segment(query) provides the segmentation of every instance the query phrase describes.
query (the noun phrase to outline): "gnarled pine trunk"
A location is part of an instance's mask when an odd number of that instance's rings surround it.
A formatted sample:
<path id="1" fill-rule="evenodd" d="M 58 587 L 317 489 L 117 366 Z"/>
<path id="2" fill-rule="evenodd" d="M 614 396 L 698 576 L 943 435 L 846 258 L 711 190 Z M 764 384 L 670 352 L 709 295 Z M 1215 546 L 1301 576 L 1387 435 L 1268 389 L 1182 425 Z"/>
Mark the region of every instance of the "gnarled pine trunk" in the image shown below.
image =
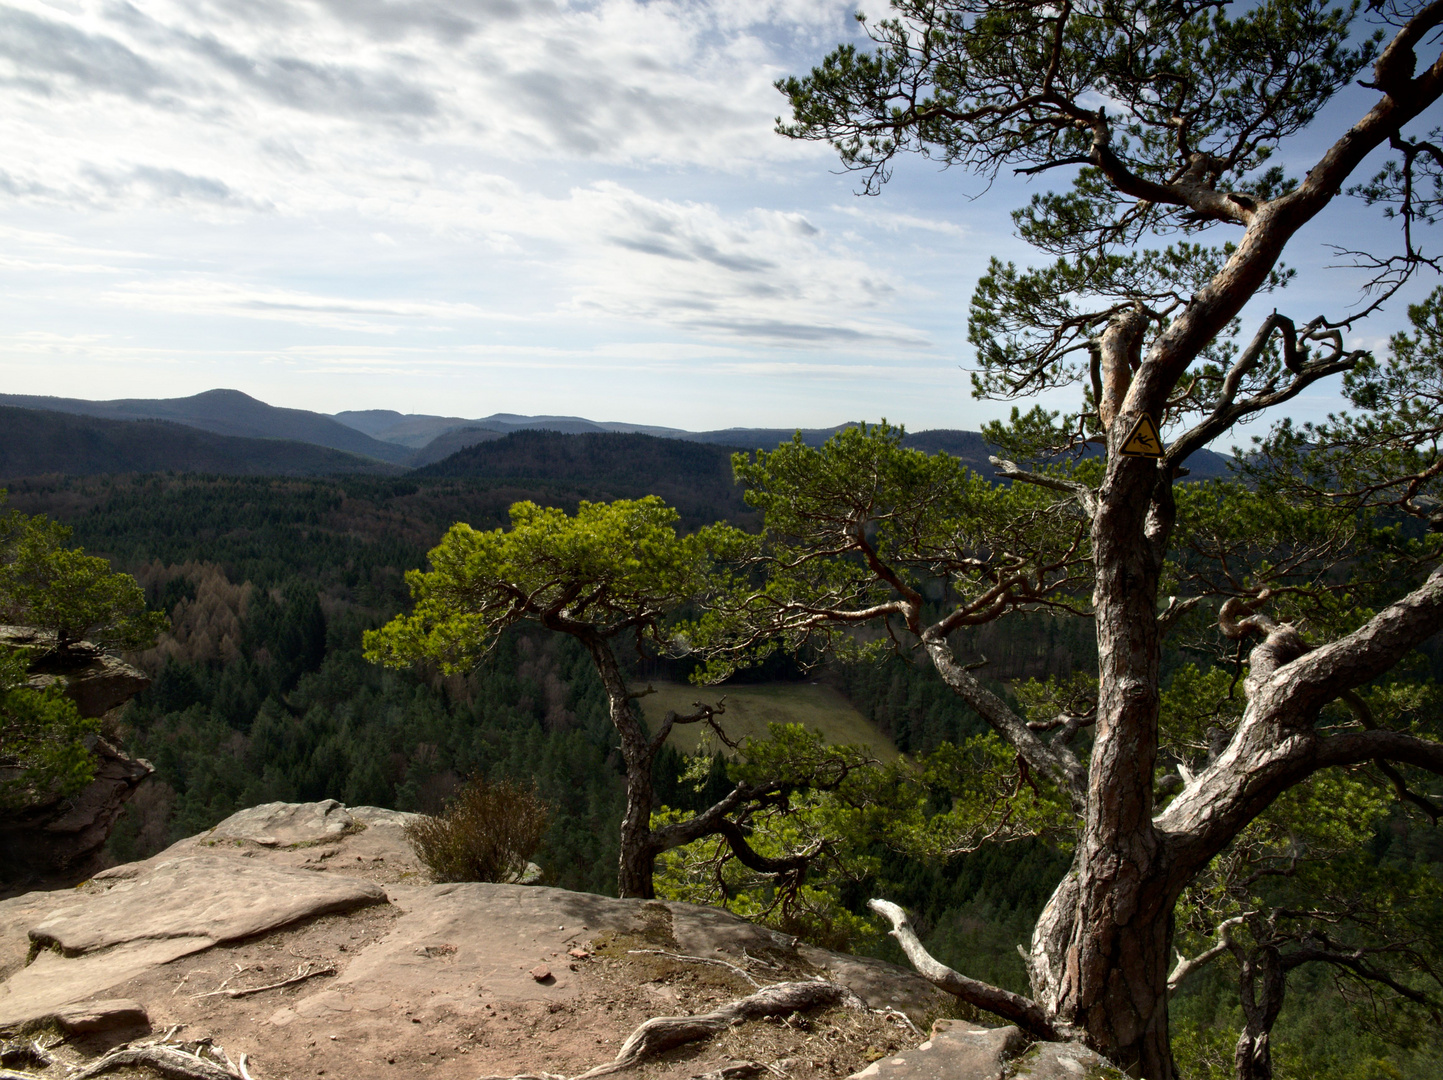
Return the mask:
<path id="1" fill-rule="evenodd" d="M 1273 1080 L 1270 1035 L 1283 1003 L 1286 987 L 1286 973 L 1277 949 L 1267 946 L 1241 962 L 1240 994 L 1245 1023 L 1235 1048 L 1235 1080 Z"/>
<path id="2" fill-rule="evenodd" d="M 1072 870 L 1050 901 L 1035 931 L 1031 961 L 1035 996 L 1045 1009 L 1122 1067 L 1149 1080 L 1172 1080 L 1174 1070 L 1168 1038 L 1167 979 L 1175 885 L 1168 874 L 1163 844 L 1153 825 L 1153 774 L 1157 750 L 1159 641 L 1156 613 L 1161 556 L 1171 521 L 1169 490 L 1152 459 L 1127 459 L 1116 452 L 1137 415 L 1123 414 L 1114 425 L 1112 462 L 1092 527 L 1097 573 L 1094 599 L 1100 682 L 1095 741 L 1090 759 L 1087 811 Z"/>

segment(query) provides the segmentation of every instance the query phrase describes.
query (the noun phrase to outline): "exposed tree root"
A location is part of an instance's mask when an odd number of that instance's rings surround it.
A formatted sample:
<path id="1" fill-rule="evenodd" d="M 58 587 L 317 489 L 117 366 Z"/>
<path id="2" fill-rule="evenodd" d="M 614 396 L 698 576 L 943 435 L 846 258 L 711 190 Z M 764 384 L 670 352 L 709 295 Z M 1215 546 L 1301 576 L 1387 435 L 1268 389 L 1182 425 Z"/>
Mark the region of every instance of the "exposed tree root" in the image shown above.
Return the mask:
<path id="1" fill-rule="evenodd" d="M 767 1073 L 769 1069 L 764 1064 L 752 1061 L 733 1061 L 715 1070 L 693 1076 L 690 1080 L 752 1080 Z"/>
<path id="2" fill-rule="evenodd" d="M 245 1074 L 241 1071 L 212 1061 L 199 1055 L 174 1047 L 151 1044 L 142 1046 L 124 1048 L 108 1053 L 72 1076 L 70 1080 L 85 1080 L 122 1067 L 145 1067 L 153 1070 L 170 1080 L 241 1080 Z M 25 1080 L 36 1080 L 33 1076 Z"/>
<path id="3" fill-rule="evenodd" d="M 170 1080 L 254 1080 L 245 1067 L 245 1054 L 241 1054 L 240 1068 L 234 1065 L 224 1050 L 207 1042 L 198 1042 L 193 1051 L 177 1047 L 168 1047 L 161 1042 L 148 1042 L 138 1047 L 121 1047 L 93 1061 L 76 1073 L 72 1073 L 68 1080 L 86 1080 L 117 1068 L 150 1068 Z M 0 1080 L 44 1080 L 41 1073 L 25 1073 L 8 1068 L 0 1068 Z M 224 1060 L 224 1064 L 201 1055 L 204 1049 Z"/>
<path id="4" fill-rule="evenodd" d="M 653 1018 L 640 1025 L 627 1039 L 614 1060 L 571 1078 L 549 1073 L 522 1074 L 510 1077 L 492 1076 L 482 1080 L 591 1080 L 636 1066 L 646 1059 L 683 1044 L 708 1038 L 723 1032 L 733 1024 L 838 1004 L 857 1009 L 865 1007 L 852 992 L 840 984 L 823 981 L 777 983 L 710 1012 L 691 1016 Z"/>

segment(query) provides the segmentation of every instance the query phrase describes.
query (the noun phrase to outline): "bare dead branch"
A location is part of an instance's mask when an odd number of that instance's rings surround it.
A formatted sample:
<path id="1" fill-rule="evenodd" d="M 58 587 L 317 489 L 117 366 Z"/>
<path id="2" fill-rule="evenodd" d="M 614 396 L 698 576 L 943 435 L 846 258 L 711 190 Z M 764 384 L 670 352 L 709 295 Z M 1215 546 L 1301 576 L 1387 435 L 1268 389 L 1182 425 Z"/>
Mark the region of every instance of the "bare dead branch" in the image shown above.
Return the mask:
<path id="1" fill-rule="evenodd" d="M 1182 598 L 1170 596 L 1166 607 L 1157 617 L 1158 630 L 1160 637 L 1166 637 L 1178 621 L 1200 603 L 1203 597 L 1199 595 Z"/>
<path id="2" fill-rule="evenodd" d="M 656 733 L 649 742 L 650 753 L 655 754 L 665 742 L 674 727 L 679 724 L 683 725 L 702 722 L 709 724 L 727 746 L 735 750 L 737 746 L 727 738 L 715 721 L 715 716 L 724 714 L 726 697 L 724 694 L 714 706 L 700 701 L 693 702 L 694 712 L 687 714 L 679 714 L 671 709 L 666 713 Z M 654 692 L 652 687 L 648 686 L 646 693 Z M 641 695 L 632 693 L 633 698 Z"/>
<path id="3" fill-rule="evenodd" d="M 968 671 L 957 662 L 943 635 L 934 627 L 924 631 L 920 637 L 935 668 L 949 688 L 968 704 L 1036 770 L 1046 775 L 1064 791 L 1077 813 L 1084 813 L 1087 797 L 1085 772 L 1073 753 L 1064 746 L 1046 743 L 1003 701 L 989 691 Z"/>
<path id="4" fill-rule="evenodd" d="M 1436 825 L 1443 815 L 1443 808 L 1409 788 L 1403 776 L 1384 759 L 1375 759 L 1374 764 L 1392 784 L 1400 801 L 1408 802 L 1420 809 Z M 1363 698 L 1354 691 L 1349 690 L 1339 697 L 1348 706 L 1366 730 L 1378 730 L 1372 711 Z"/>
<path id="5" fill-rule="evenodd" d="M 990 456 L 989 461 L 996 469 L 1000 477 L 1027 483 L 1040 487 L 1067 493 L 1073 495 L 1085 516 L 1090 519 L 1096 514 L 1096 493 L 1087 485 L 1079 481 L 1073 481 L 1021 469 L 1016 463 L 996 456 Z"/>
<path id="6" fill-rule="evenodd" d="M 1215 944 L 1193 958 L 1184 958 L 1181 954 L 1177 954 L 1177 962 L 1167 981 L 1169 993 L 1174 993 L 1190 975 L 1220 955 L 1232 949 L 1231 931 L 1234 926 L 1239 925 L 1244 921 L 1245 916 L 1237 916 L 1224 921 L 1217 928 L 1217 939 Z"/>
<path id="7" fill-rule="evenodd" d="M 1299 335 L 1291 319 L 1275 311 L 1267 318 L 1227 373 L 1212 413 L 1172 443 L 1165 457 L 1167 464 L 1175 469 L 1193 453 L 1228 430 L 1241 419 L 1285 402 L 1319 380 L 1352 368 L 1368 354 L 1361 350 L 1344 353 L 1340 333 L 1321 319 L 1312 320 Z M 1276 334 L 1282 338 L 1284 367 L 1295 376 L 1285 387 L 1273 390 L 1271 381 L 1263 391 L 1241 401 L 1235 400 L 1242 381 L 1259 364 L 1269 341 Z M 1299 345 L 1300 340 L 1329 341 L 1334 348 L 1325 356 L 1309 361 L 1307 350 Z"/>
<path id="8" fill-rule="evenodd" d="M 193 999 L 221 996 L 232 998 L 238 998 L 297 984 L 314 977 L 336 974 L 336 969 L 332 966 L 311 970 L 308 963 L 291 978 L 278 982 L 257 987 L 221 989 L 203 994 L 192 995 Z"/>
<path id="9" fill-rule="evenodd" d="M 894 903 L 880 899 L 868 900 L 868 907 L 889 920 L 894 928 L 888 933 L 898 941 L 916 971 L 931 983 L 971 1004 L 1007 1019 L 1037 1038 L 1049 1041 L 1058 1041 L 1066 1037 L 1036 1002 L 1022 996 L 964 976 L 933 958 L 917 938 L 904 909 Z"/>

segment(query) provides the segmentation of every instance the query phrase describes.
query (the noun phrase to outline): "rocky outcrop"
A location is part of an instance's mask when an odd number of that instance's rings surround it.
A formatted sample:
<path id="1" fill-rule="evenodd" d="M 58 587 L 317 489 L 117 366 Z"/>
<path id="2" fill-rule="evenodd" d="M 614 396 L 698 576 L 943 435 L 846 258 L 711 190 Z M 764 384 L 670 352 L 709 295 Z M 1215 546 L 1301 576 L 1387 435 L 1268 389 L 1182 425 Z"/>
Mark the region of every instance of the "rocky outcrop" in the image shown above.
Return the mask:
<path id="1" fill-rule="evenodd" d="M 672 902 L 625 900 L 517 884 L 429 883 L 403 835 L 410 814 L 328 802 L 254 806 L 148 860 L 109 869 L 79 887 L 0 900 L 0 1048 L 33 1044 L 4 1037 L 43 1028 L 46 1061 L 27 1064 L 26 1078 L 57 1080 L 131 1060 L 155 1067 L 161 1056 L 181 1053 L 172 1036 L 181 1031 L 195 1054 L 210 1046 L 216 1061 L 245 1054 L 255 1078 L 382 1076 L 392 1080 L 473 1080 L 478 1076 L 577 1077 L 616 1066 L 645 1032 L 687 1034 L 645 1065 L 650 1080 L 738 1080 L 783 1075 L 802 1080 L 1000 1080 L 1079 1080 L 1120 1076 L 1084 1046 L 1028 1043 L 1018 1030 L 943 1018 L 952 1001 L 914 974 L 892 965 L 817 949 L 719 910 Z M 745 1008 L 767 997 L 814 992 L 807 1001 L 779 1009 Z M 135 1042 L 146 1027 L 166 1035 Z"/>
<path id="2" fill-rule="evenodd" d="M 227 839 L 245 841 L 269 847 L 281 847 L 335 840 L 347 835 L 360 832 L 373 823 L 383 823 L 401 827 L 417 819 L 419 815 L 372 807 L 347 808 L 337 800 L 329 799 L 311 803 L 268 803 L 242 810 L 225 819 L 204 835 L 208 841 Z"/>
<path id="3" fill-rule="evenodd" d="M 134 873 L 111 874 L 102 888 L 69 895 L 27 931 L 34 960 L 0 986 L 0 1027 L 20 1025 L 112 987 L 154 967 L 222 943 L 247 938 L 308 918 L 387 902 L 384 890 L 369 881 L 337 875 L 322 875 L 218 855 L 194 855 L 126 867 Z"/>
<path id="4" fill-rule="evenodd" d="M 895 966 L 812 948 L 721 911 L 687 904 L 618 899 L 515 884 L 431 884 L 403 836 L 410 815 L 328 802 L 254 807 L 147 860 L 106 870 L 77 888 L 27 894 L 0 902 L 0 1037 L 46 1024 L 77 1036 L 49 1047 L 56 1063 L 38 1075 L 60 1078 L 146 1025 L 248 1054 L 255 1077 L 384 1075 L 395 1080 L 473 1080 L 476 1075 L 542 1071 L 573 1075 L 614 1057 L 638 1024 L 658 1015 L 695 1018 L 772 986 L 837 984 L 867 1008 L 837 1008 L 811 1022 L 790 1013 L 733 1025 L 648 1076 L 676 1080 L 726 1069 L 732 1057 L 796 1058 L 795 1076 L 840 1080 L 876 1054 L 922 1041 L 901 1013 L 924 1025 L 947 1002 L 922 979 Z M 124 1034 L 101 1038 L 112 1023 Z"/>
<path id="5" fill-rule="evenodd" d="M 56 797 L 45 802 L 15 810 L 0 811 L 0 883 L 82 876 L 93 869 L 126 801 L 153 770 L 148 762 L 127 756 L 111 738 L 96 736 L 91 748 L 98 758 L 95 778 L 82 792 L 67 798 Z M 71 646 L 62 657 L 52 651 L 32 666 L 28 683 L 38 689 L 59 684 L 85 717 L 102 717 L 144 689 L 150 681 L 144 673 L 85 641 Z M 27 627 L 0 626 L 0 647 L 51 648 L 54 637 Z"/>
<path id="6" fill-rule="evenodd" d="M 0 647 L 28 647 L 43 650 L 41 657 L 30 668 L 29 684 L 39 690 L 58 683 L 86 717 L 100 717 L 129 700 L 148 686 L 150 681 L 146 674 L 89 642 L 74 642 L 62 653 L 54 651 L 54 634 L 27 627 L 0 626 Z"/>
<path id="7" fill-rule="evenodd" d="M 146 760 L 130 758 L 107 739 L 97 736 L 92 747 L 98 761 L 94 780 L 77 795 L 18 810 L 0 811 L 0 882 L 71 877 L 83 877 L 95 864 L 126 802 L 153 769 Z"/>

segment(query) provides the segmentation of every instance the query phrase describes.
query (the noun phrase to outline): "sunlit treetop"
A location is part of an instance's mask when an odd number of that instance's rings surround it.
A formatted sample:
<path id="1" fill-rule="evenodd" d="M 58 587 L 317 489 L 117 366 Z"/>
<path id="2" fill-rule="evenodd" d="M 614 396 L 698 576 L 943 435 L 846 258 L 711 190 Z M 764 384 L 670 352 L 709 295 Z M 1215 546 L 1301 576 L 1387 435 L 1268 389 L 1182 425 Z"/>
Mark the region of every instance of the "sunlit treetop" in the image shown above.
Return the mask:
<path id="1" fill-rule="evenodd" d="M 12 509 L 0 516 L 0 622 L 31 627 L 54 635 L 56 648 L 63 652 L 77 641 L 88 640 L 103 647 L 138 649 L 150 646 L 169 623 L 163 612 L 147 611 L 144 591 L 130 575 L 114 572 L 106 560 L 67 546 L 72 529 L 42 516 L 28 516 Z"/>
<path id="2" fill-rule="evenodd" d="M 574 517 L 562 510 L 520 501 L 511 507 L 511 528 L 481 532 L 462 522 L 453 526 L 429 556 L 431 569 L 406 575 L 416 602 L 413 613 L 366 635 L 367 657 L 397 666 L 428 657 L 447 672 L 465 671 L 492 647 L 503 630 L 521 621 L 534 621 L 551 630 L 609 637 L 628 631 L 668 649 L 661 622 L 677 608 L 708 591 L 719 560 L 734 555 L 751 542 L 742 531 L 721 524 L 684 536 L 677 535 L 678 513 L 656 496 L 600 504 L 582 501 Z"/>

